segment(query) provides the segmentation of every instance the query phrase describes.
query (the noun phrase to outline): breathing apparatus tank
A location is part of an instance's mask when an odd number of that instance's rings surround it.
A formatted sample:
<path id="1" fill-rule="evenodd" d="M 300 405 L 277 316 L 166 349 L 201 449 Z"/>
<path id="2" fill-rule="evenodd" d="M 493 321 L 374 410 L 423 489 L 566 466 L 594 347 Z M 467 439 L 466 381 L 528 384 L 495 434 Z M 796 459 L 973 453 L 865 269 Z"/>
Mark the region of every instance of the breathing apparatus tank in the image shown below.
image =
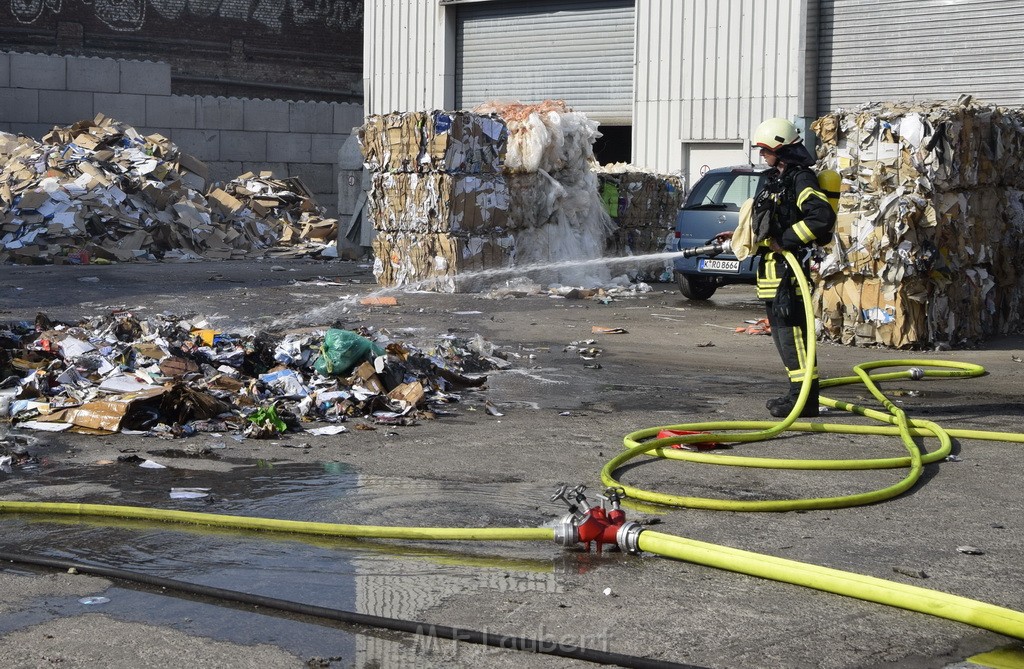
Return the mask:
<path id="1" fill-rule="evenodd" d="M 842 180 L 840 174 L 834 170 L 828 169 L 818 173 L 817 177 L 819 186 L 821 190 L 826 196 L 830 205 L 835 213 L 838 213 L 840 192 Z"/>

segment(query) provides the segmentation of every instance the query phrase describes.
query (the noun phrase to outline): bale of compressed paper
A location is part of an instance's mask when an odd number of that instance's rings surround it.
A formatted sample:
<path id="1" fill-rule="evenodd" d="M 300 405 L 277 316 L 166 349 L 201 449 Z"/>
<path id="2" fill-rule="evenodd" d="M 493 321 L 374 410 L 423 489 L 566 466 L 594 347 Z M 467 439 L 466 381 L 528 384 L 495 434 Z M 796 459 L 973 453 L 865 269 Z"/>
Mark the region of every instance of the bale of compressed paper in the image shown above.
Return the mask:
<path id="1" fill-rule="evenodd" d="M 582 112 L 575 112 L 561 100 L 548 100 L 535 104 L 489 102 L 477 107 L 474 112 L 497 115 L 508 127 L 508 147 L 504 165 L 506 173 L 526 172 L 531 173 L 541 171 L 552 173 L 564 170 L 575 171 L 585 171 L 594 160 L 593 142 L 601 136 L 597 122 L 590 119 Z"/>
<path id="2" fill-rule="evenodd" d="M 464 290 L 480 282 L 454 279 L 464 273 L 515 266 L 527 271 L 543 271 L 543 282 L 593 286 L 611 278 L 607 267 L 576 263 L 601 257 L 612 225 L 600 202 L 592 149 L 598 124 L 555 100 L 536 105 L 488 104 L 470 112 L 408 112 L 368 117 L 358 134 L 366 167 L 374 172 L 368 203 L 368 215 L 377 233 L 375 275 L 382 286 L 415 285 L 440 290 Z"/>
<path id="3" fill-rule="evenodd" d="M 441 172 L 474 174 L 483 173 L 497 173 L 501 171 L 507 143 L 507 127 L 497 116 L 457 111 L 417 111 L 368 116 L 358 131 L 358 138 L 367 169 L 377 172 Z"/>
<path id="4" fill-rule="evenodd" d="M 511 233 L 481 232 L 458 236 L 443 232 L 390 231 L 378 233 L 373 241 L 374 259 L 373 273 L 382 286 L 415 286 L 420 289 L 441 292 L 475 292 L 487 285 L 487 270 L 495 271 L 512 266 L 515 252 L 515 241 Z"/>
<path id="5" fill-rule="evenodd" d="M 455 174 L 443 172 L 411 173 L 397 172 L 378 172 L 372 175 L 368 207 L 369 216 L 378 232 L 466 232 L 501 229 L 509 227 L 509 191 L 504 177 L 499 174 Z"/>
<path id="6" fill-rule="evenodd" d="M 510 179 L 511 217 L 515 232 L 516 266 L 543 267 L 543 274 L 536 277 L 540 282 L 593 287 L 607 283 L 612 276 L 609 267 L 596 261 L 604 255 L 606 242 L 614 227 L 600 200 L 592 143 L 600 136 L 597 123 L 581 112 L 574 112 L 563 101 L 549 100 L 538 104 L 486 103 L 475 111 L 496 114 L 507 124 L 509 135 L 505 169 Z"/>
<path id="7" fill-rule="evenodd" d="M 674 231 L 677 214 L 684 201 L 683 179 L 676 175 L 666 175 L 645 171 L 628 164 L 618 163 L 601 167 L 598 172 L 602 203 L 614 222 L 616 228 L 609 242 L 609 250 L 616 255 L 649 254 L 663 252 L 667 235 Z"/>
<path id="8" fill-rule="evenodd" d="M 965 97 L 953 102 L 872 104 L 855 110 L 839 110 L 816 121 L 812 127 L 820 139 L 819 167 L 837 169 L 844 179 L 836 232 L 820 265 L 816 304 L 826 338 L 846 343 L 903 348 L 971 343 L 1023 329 L 1021 304 L 1024 288 L 1024 110 L 990 106 Z"/>

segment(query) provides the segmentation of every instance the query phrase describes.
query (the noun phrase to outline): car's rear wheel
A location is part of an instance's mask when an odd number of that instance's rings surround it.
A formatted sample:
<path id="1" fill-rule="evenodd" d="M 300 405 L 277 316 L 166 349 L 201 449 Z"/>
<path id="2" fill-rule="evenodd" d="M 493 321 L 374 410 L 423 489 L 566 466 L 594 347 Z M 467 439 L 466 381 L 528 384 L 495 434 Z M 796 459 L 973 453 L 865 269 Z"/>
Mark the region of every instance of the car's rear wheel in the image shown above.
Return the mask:
<path id="1" fill-rule="evenodd" d="M 717 289 L 717 285 L 714 280 L 709 278 L 689 275 L 678 273 L 677 280 L 681 293 L 687 298 L 691 300 L 707 300 L 711 298 Z"/>

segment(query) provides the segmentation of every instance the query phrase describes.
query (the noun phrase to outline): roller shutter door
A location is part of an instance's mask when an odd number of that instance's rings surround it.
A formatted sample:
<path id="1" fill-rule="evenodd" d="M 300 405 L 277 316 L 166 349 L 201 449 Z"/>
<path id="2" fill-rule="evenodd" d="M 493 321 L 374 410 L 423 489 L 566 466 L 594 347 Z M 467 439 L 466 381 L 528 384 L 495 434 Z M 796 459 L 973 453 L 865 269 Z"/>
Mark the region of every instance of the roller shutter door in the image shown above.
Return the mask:
<path id="1" fill-rule="evenodd" d="M 818 113 L 823 114 L 838 107 L 850 109 L 866 102 L 953 99 L 962 94 L 972 94 L 978 101 L 1007 106 L 1024 106 L 1024 0 L 872 0 L 820 0 L 820 44 L 818 88 Z"/>
<path id="2" fill-rule="evenodd" d="M 634 39 L 634 1 L 616 0 L 542 2 L 523 0 L 458 4 L 456 16 L 456 103 L 459 108 L 469 108 L 490 100 L 515 100 L 528 103 L 549 99 L 561 99 L 574 108 L 607 125 L 630 125 L 632 115 Z"/>

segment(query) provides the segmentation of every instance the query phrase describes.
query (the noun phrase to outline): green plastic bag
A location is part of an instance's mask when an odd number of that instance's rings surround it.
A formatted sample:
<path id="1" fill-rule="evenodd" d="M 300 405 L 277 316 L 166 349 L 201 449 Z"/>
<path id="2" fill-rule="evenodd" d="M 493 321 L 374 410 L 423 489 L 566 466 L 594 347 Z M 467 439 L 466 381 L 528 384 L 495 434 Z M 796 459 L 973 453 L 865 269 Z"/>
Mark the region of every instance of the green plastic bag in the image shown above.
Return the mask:
<path id="1" fill-rule="evenodd" d="M 248 416 L 248 420 L 257 427 L 268 431 L 271 427 L 276 432 L 283 433 L 287 430 L 287 426 L 277 413 L 274 404 L 269 406 L 260 408 Z"/>
<path id="2" fill-rule="evenodd" d="M 373 342 L 349 330 L 331 328 L 325 334 L 323 344 L 320 351 L 320 355 L 314 363 L 314 369 L 320 374 L 326 376 L 345 376 L 360 363 L 371 360 L 375 357 L 384 354 L 385 350 Z"/>

